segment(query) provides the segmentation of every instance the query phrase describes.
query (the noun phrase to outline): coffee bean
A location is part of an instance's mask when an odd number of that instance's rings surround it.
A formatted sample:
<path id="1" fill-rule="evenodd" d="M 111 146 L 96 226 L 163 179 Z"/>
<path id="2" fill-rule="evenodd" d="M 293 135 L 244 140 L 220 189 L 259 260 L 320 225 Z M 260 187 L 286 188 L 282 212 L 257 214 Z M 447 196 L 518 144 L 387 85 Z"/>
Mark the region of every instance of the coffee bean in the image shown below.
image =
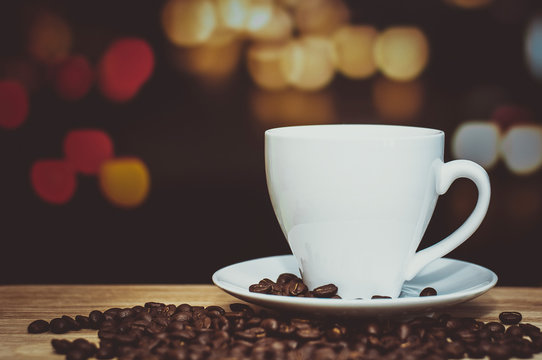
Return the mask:
<path id="1" fill-rule="evenodd" d="M 511 312 L 502 312 L 499 314 L 499 318 L 502 323 L 506 325 L 510 325 L 517 324 L 522 320 L 522 314 L 518 312 L 513 311 Z"/>
<path id="2" fill-rule="evenodd" d="M 296 336 L 301 339 L 304 340 L 314 340 L 318 339 L 322 337 L 322 333 L 318 328 L 314 328 L 308 327 L 309 328 L 298 329 L 296 332 Z"/>
<path id="3" fill-rule="evenodd" d="M 44 320 L 35 320 L 29 324 L 27 329 L 28 333 L 30 333 L 34 334 L 47 332 L 49 330 L 50 326 L 49 322 L 48 322 Z"/>
<path id="4" fill-rule="evenodd" d="M 307 286 L 300 280 L 293 280 L 288 283 L 287 290 L 289 295 L 294 296 L 299 296 L 307 292 L 308 290 Z"/>
<path id="5" fill-rule="evenodd" d="M 81 328 L 81 326 L 76 320 L 69 316 L 65 315 L 64 315 L 60 318 L 66 322 L 69 330 L 68 331 L 76 330 L 80 330 Z"/>
<path id="6" fill-rule="evenodd" d="M 76 317 L 75 315 L 75 320 L 79 325 L 81 329 L 90 329 L 90 322 L 88 316 L 78 315 Z"/>
<path id="7" fill-rule="evenodd" d="M 72 345 L 70 341 L 63 339 L 51 339 L 51 344 L 57 354 L 65 354 L 71 349 Z"/>
<path id="8" fill-rule="evenodd" d="M 391 297 L 390 296 L 378 295 L 374 295 L 370 298 L 373 299 L 391 299 Z"/>
<path id="9" fill-rule="evenodd" d="M 249 291 L 252 292 L 264 294 L 267 294 L 271 293 L 271 289 L 272 289 L 271 285 L 267 284 L 254 284 L 249 287 Z"/>
<path id="10" fill-rule="evenodd" d="M 312 292 L 312 293 L 315 297 L 322 298 L 330 298 L 336 295 L 338 290 L 337 286 L 333 284 L 328 284 L 315 288 Z"/>
<path id="11" fill-rule="evenodd" d="M 83 351 L 76 349 L 75 349 L 68 351 L 66 354 L 66 360 L 84 360 L 88 359 L 88 357 Z"/>
<path id="12" fill-rule="evenodd" d="M 421 291 L 419 296 L 421 297 L 430 296 L 435 296 L 437 295 L 437 291 L 434 288 L 430 287 L 426 287 Z"/>
<path id="13" fill-rule="evenodd" d="M 77 338 L 79 339 L 75 339 L 72 343 L 73 348 L 77 349 L 83 352 L 87 357 L 91 357 L 92 356 L 96 353 L 97 349 L 96 345 L 83 338 Z"/>
<path id="14" fill-rule="evenodd" d="M 65 333 L 69 331 L 70 329 L 69 324 L 64 320 L 60 318 L 55 318 L 51 320 L 50 325 L 50 331 L 57 334 Z"/>
<path id="15" fill-rule="evenodd" d="M 298 280 L 299 278 L 297 275 L 289 273 L 283 273 L 279 275 L 276 282 L 278 284 L 285 284 L 291 281 L 292 280 Z"/>
<path id="16" fill-rule="evenodd" d="M 91 328 L 94 329 L 98 329 L 100 325 L 104 318 L 104 316 L 102 312 L 98 310 L 94 310 L 89 313 L 89 323 Z"/>

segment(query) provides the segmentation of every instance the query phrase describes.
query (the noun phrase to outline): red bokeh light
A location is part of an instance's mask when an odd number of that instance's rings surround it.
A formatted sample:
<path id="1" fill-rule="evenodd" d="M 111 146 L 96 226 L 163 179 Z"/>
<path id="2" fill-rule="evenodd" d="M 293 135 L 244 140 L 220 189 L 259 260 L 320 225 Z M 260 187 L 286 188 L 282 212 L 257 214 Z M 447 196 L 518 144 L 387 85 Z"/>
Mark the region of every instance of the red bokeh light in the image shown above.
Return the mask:
<path id="1" fill-rule="evenodd" d="M 523 107 L 512 105 L 503 105 L 496 108 L 493 112 L 491 119 L 494 122 L 499 126 L 502 131 L 506 131 L 507 130 L 514 125 L 525 124 L 529 124 L 534 122 L 534 114 L 529 110 Z"/>
<path id="2" fill-rule="evenodd" d="M 54 85 L 57 92 L 60 97 L 66 100 L 77 100 L 83 98 L 91 88 L 93 80 L 93 72 L 90 64 L 86 57 L 79 55 L 74 55 L 69 57 L 56 68 L 54 79 Z"/>
<path id="3" fill-rule="evenodd" d="M 9 129 L 14 129 L 18 127 L 26 120 L 29 109 L 29 101 L 26 89 L 19 83 L 11 80 L 7 80 L 3 81 L 0 81 L 0 126 Z"/>
<path id="4" fill-rule="evenodd" d="M 145 40 L 136 38 L 122 38 L 111 44 L 103 56 L 100 62 L 98 72 L 98 79 L 100 88 L 103 94 L 112 101 L 123 102 L 131 99 L 139 90 L 144 83 L 148 80 L 152 73 L 154 68 L 154 54 L 152 48 Z"/>
<path id="5" fill-rule="evenodd" d="M 89 175 L 97 174 L 103 161 L 113 157 L 114 153 L 113 146 L 113 142 L 107 133 L 103 131 L 95 129 L 82 129 L 80 130 L 72 130 L 65 137 L 63 146 L 66 160 L 70 162 L 76 171 Z"/>
<path id="6" fill-rule="evenodd" d="M 72 165 L 68 162 L 63 160 L 56 160 L 38 160 L 32 165 L 31 172 L 31 183 L 37 195 L 45 201 L 54 204 L 66 204 L 72 197 L 76 188 L 76 181 L 75 172 Z"/>

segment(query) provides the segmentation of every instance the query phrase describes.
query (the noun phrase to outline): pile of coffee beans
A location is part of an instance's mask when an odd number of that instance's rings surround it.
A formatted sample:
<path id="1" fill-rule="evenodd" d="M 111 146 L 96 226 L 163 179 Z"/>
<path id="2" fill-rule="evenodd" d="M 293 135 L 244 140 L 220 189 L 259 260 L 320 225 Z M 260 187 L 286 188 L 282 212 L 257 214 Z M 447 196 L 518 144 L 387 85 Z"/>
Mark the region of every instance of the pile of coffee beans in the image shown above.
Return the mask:
<path id="1" fill-rule="evenodd" d="M 542 351 L 542 335 L 540 329 L 532 324 L 521 323 L 522 317 L 519 312 L 504 312 L 499 315 L 500 322 L 494 321 L 485 323 L 469 317 L 453 317 L 447 314 L 434 317 L 417 317 L 409 320 L 387 319 L 352 319 L 343 321 L 294 317 L 263 311 L 257 313 L 250 307 L 244 304 L 231 304 L 228 310 L 218 306 L 167 305 L 162 303 L 150 302 L 144 305 L 127 308 L 112 308 L 105 311 L 94 310 L 88 316 L 60 317 L 51 321 L 37 320 L 28 325 L 28 332 L 35 333 L 50 331 L 56 333 L 88 328 L 98 330 L 99 346 L 82 339 L 73 340 L 53 339 L 52 345 L 56 353 L 65 355 L 67 360 L 75 360 L 91 358 L 108 359 L 117 357 L 121 360 L 211 360 L 222 359 L 237 360 L 254 359 L 313 360 L 410 359 L 459 359 L 467 356 L 473 358 L 507 359 L 512 357 L 527 358 Z"/>
<path id="2" fill-rule="evenodd" d="M 256 293 L 277 295 L 298 297 L 321 298 L 341 299 L 341 297 L 337 294 L 338 290 L 337 286 L 333 284 L 329 284 L 318 287 L 311 291 L 309 289 L 297 275 L 290 273 L 281 273 L 275 282 L 267 278 L 262 279 L 256 284 L 249 285 L 249 291 Z M 419 296 L 433 296 L 437 295 L 437 291 L 431 287 L 427 287 L 420 292 Z M 373 295 L 370 299 L 391 299 L 391 297 L 382 295 Z M 358 300 L 362 300 L 360 297 Z"/>

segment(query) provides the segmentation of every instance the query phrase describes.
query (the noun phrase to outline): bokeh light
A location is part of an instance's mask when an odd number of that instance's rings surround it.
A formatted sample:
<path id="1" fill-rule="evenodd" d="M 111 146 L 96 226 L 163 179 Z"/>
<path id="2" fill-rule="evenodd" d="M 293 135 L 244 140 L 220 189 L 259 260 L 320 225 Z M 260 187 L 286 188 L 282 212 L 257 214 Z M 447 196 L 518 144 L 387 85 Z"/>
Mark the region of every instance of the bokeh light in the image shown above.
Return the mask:
<path id="1" fill-rule="evenodd" d="M 539 170 L 542 165 L 542 125 L 518 125 L 510 128 L 503 138 L 501 149 L 503 159 L 509 170 L 518 175 L 529 175 Z"/>
<path id="2" fill-rule="evenodd" d="M 294 15 L 297 26 L 301 33 L 305 34 L 330 35 L 340 27 L 348 22 L 350 18 L 350 12 L 345 3 L 341 0 L 300 0 L 296 6 Z"/>
<path id="3" fill-rule="evenodd" d="M 108 134 L 102 130 L 92 129 L 71 130 L 65 137 L 63 147 L 66 160 L 70 162 L 75 170 L 84 174 L 89 175 L 97 174 L 101 165 L 104 161 L 113 157 L 114 153 L 113 142 Z"/>
<path id="4" fill-rule="evenodd" d="M 20 126 L 27 118 L 29 110 L 29 99 L 26 90 L 19 82 L 10 80 L 0 81 L 0 127 L 7 129 L 14 129 Z"/>
<path id="5" fill-rule="evenodd" d="M 137 38 L 122 38 L 115 41 L 110 45 L 101 59 L 98 69 L 98 80 L 100 89 L 105 96 L 112 101 L 123 102 L 128 100 L 135 96 L 143 84 L 148 80 L 152 73 L 154 68 L 154 54 L 152 48 L 145 40 Z"/>
<path id="6" fill-rule="evenodd" d="M 397 82 L 379 76 L 373 83 L 373 91 L 372 95 L 373 105 L 379 117 L 386 120 L 404 121 L 412 119 L 418 115 L 423 107 L 425 95 L 424 87 L 422 83 L 418 81 L 402 82 Z"/>
<path id="7" fill-rule="evenodd" d="M 528 109 L 524 107 L 515 105 L 499 105 L 493 112 L 490 119 L 500 127 L 503 132 L 507 130 L 514 125 L 529 124 L 534 122 L 534 114 Z"/>
<path id="8" fill-rule="evenodd" d="M 248 15 L 245 27 L 249 32 L 254 32 L 263 29 L 271 20 L 272 16 L 274 12 L 274 0 L 251 0 L 248 12 Z"/>
<path id="9" fill-rule="evenodd" d="M 337 57 L 337 66 L 339 71 L 346 76 L 357 79 L 365 78 L 371 76 L 376 70 L 376 65 L 373 56 L 373 47 L 378 33 L 374 27 L 370 26 L 357 25 L 355 26 L 350 25 L 342 27 L 333 34 L 333 39 Z"/>
<path id="10" fill-rule="evenodd" d="M 282 126 L 299 125 L 324 124 L 333 123 L 337 121 L 337 116 L 333 98 L 330 93 L 324 91 L 316 92 L 306 92 L 293 89 L 273 92 L 258 90 L 252 92 L 250 102 L 252 113 L 257 122 L 264 128 L 269 128 Z"/>
<path id="11" fill-rule="evenodd" d="M 290 41 L 282 51 L 281 66 L 282 71 L 289 84 L 299 89 L 306 90 L 317 90 L 321 89 L 330 83 L 334 76 L 336 59 L 332 42 L 328 37 L 312 36 L 305 36 L 299 39 Z"/>
<path id="12" fill-rule="evenodd" d="M 173 43 L 180 46 L 192 46 L 202 44 L 211 36 L 217 25 L 217 16 L 215 7 L 213 2 L 209 0 L 170 0 L 164 6 L 162 13 L 162 25 L 165 33 L 169 40 Z"/>
<path id="13" fill-rule="evenodd" d="M 76 178 L 73 166 L 68 161 L 53 159 L 39 160 L 34 162 L 31 168 L 30 180 L 33 188 L 37 195 L 43 200 L 52 204 L 65 204 L 73 197 L 76 187 Z"/>
<path id="14" fill-rule="evenodd" d="M 454 6 L 465 9 L 476 9 L 483 8 L 489 6 L 492 2 L 492 0 L 444 0 L 446 4 L 447 3 Z"/>
<path id="15" fill-rule="evenodd" d="M 146 165 L 139 158 L 116 158 L 104 161 L 100 167 L 99 176 L 99 180 L 101 189 L 105 197 L 113 204 L 120 207 L 129 208 L 141 205 L 147 197 L 150 187 L 150 175 Z"/>
<path id="16" fill-rule="evenodd" d="M 252 44 L 247 52 L 247 67 L 252 78 L 255 83 L 262 88 L 270 90 L 279 90 L 287 87 L 288 83 L 282 71 L 281 62 L 282 53 L 285 48 L 284 44 Z"/>
<path id="17" fill-rule="evenodd" d="M 93 82 L 93 71 L 87 58 L 82 55 L 71 55 L 56 68 L 54 76 L 54 86 L 57 93 L 60 97 L 66 100 L 78 100 L 84 97 L 89 91 Z"/>
<path id="18" fill-rule="evenodd" d="M 216 6 L 217 11 L 218 23 L 225 28 L 240 31 L 244 29 L 248 17 L 251 0 L 215 0 Z"/>
<path id="19" fill-rule="evenodd" d="M 527 64 L 533 76 L 542 81 L 542 15 L 539 14 L 532 19 L 527 28 L 526 34 L 525 47 L 525 53 Z"/>
<path id="20" fill-rule="evenodd" d="M 32 23 L 28 31 L 28 37 L 27 48 L 30 55 L 38 61 L 48 64 L 55 64 L 67 57 L 71 49 L 73 38 L 72 31 L 70 27 L 63 18 L 52 12 L 43 10 L 36 13 Z"/>
<path id="21" fill-rule="evenodd" d="M 259 29 L 251 32 L 250 37 L 255 40 L 259 41 L 278 42 L 287 40 L 292 37 L 293 29 L 294 25 L 292 17 L 289 12 L 281 7 L 275 6 L 271 17 L 267 24 Z"/>
<path id="22" fill-rule="evenodd" d="M 197 76 L 209 83 L 220 83 L 225 80 L 234 72 L 240 62 L 242 46 L 240 40 L 233 40 L 229 42 L 213 44 L 207 44 L 195 47 L 174 50 L 174 60 L 181 71 L 187 72 Z"/>
<path id="23" fill-rule="evenodd" d="M 425 35 L 418 27 L 392 27 L 385 30 L 378 35 L 374 48 L 374 56 L 377 65 L 384 75 L 391 79 L 398 81 L 408 81 L 414 79 L 419 76 L 426 66 L 429 58 L 429 44 Z"/>
<path id="24" fill-rule="evenodd" d="M 455 131 L 452 137 L 451 147 L 453 156 L 457 159 L 467 159 L 475 162 L 482 166 L 487 170 L 491 169 L 498 161 L 500 153 L 500 149 L 501 133 L 499 128 L 496 124 L 486 121 L 469 121 L 460 125 Z"/>

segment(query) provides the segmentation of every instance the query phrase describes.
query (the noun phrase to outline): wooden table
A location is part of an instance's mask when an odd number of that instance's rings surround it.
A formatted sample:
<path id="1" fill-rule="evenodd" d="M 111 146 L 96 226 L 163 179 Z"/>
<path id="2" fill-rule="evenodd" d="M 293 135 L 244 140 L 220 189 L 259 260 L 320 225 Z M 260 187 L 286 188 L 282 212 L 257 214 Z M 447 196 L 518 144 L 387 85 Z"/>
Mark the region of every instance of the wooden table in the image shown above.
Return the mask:
<path id="1" fill-rule="evenodd" d="M 50 343 L 51 338 L 60 338 L 73 339 L 83 337 L 97 342 L 96 331 L 84 330 L 58 335 L 49 333 L 41 334 L 27 334 L 27 327 L 30 322 L 37 319 L 49 320 L 62 315 L 88 314 L 93 309 L 104 310 L 113 307 L 129 307 L 151 301 L 162 302 L 167 304 L 216 305 L 225 306 L 239 300 L 223 292 L 217 287 L 210 285 L 38 285 L 18 285 L 14 286 L 0 286 L 0 359 L 64 359 L 53 353 Z M 484 321 L 496 320 L 501 311 L 520 311 L 523 315 L 524 321 L 542 327 L 542 288 L 527 288 L 497 287 L 480 297 L 469 302 L 447 309 L 448 313 L 455 315 L 474 317 Z M 542 359 L 542 354 L 537 354 L 534 359 Z"/>

